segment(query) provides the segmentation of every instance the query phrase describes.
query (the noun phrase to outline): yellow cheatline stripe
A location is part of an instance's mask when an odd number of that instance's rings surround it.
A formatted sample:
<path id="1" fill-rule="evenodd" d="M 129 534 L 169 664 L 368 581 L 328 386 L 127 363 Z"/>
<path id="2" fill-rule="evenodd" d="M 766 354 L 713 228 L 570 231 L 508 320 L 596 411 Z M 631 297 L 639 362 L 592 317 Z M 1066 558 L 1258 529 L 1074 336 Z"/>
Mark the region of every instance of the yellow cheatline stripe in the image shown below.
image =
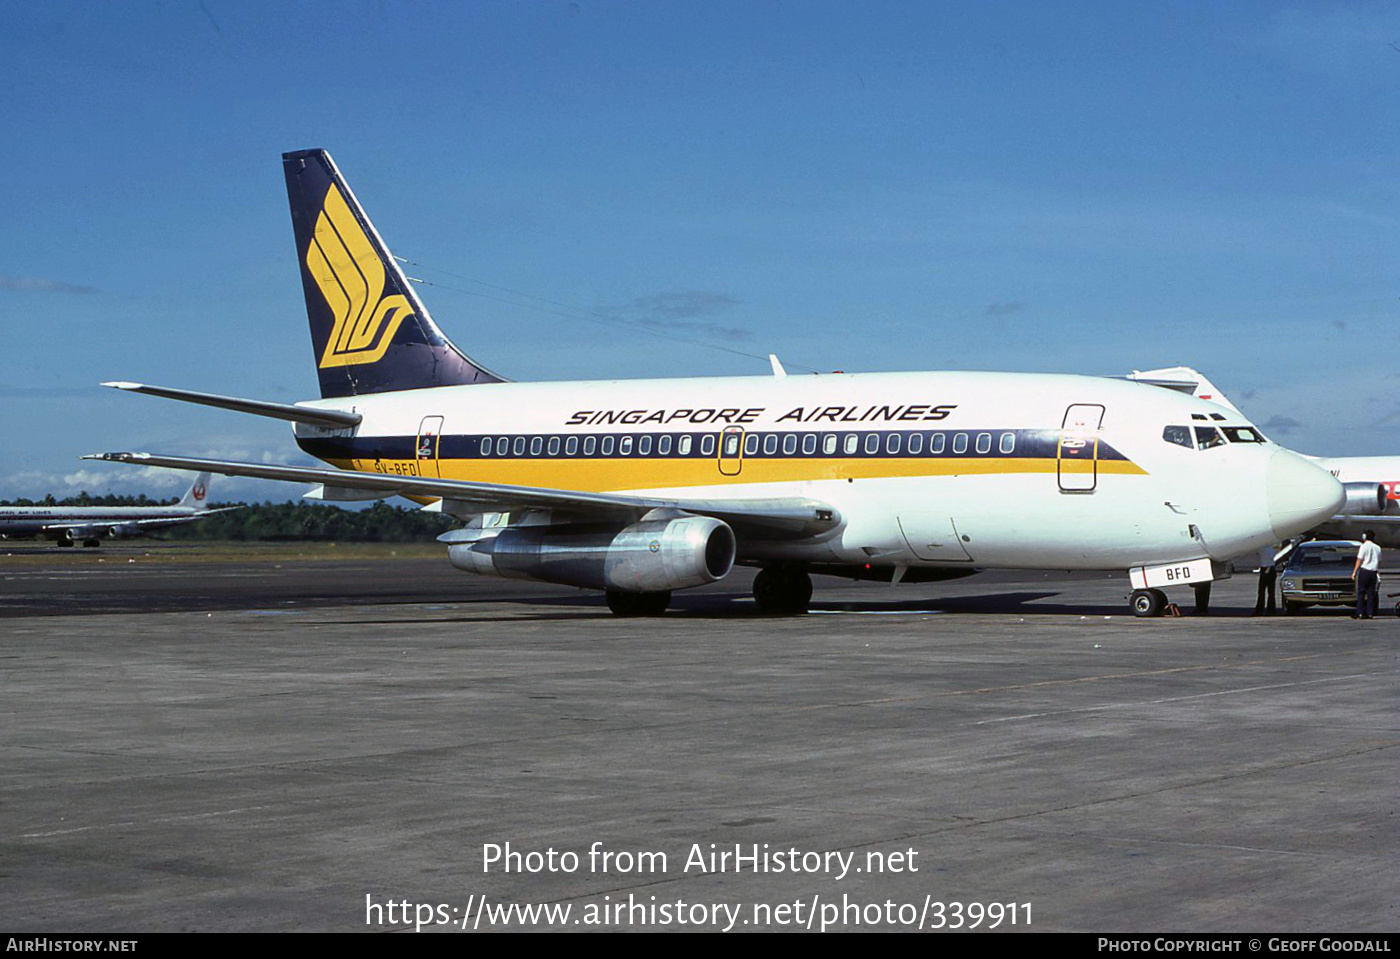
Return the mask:
<path id="1" fill-rule="evenodd" d="M 720 473 L 717 459 L 644 459 L 615 457 L 606 459 L 458 459 L 437 461 L 437 475 L 445 479 L 592 492 L 626 489 L 666 488 L 709 485 L 968 475 L 1056 474 L 1059 466 L 1054 458 L 1015 458 L 939 459 L 923 458 L 746 460 L 737 476 Z M 400 475 L 434 475 L 433 461 L 360 459 L 330 461 L 340 468 Z M 1107 460 L 1097 463 L 1099 475 L 1146 475 L 1146 471 L 1130 461 Z"/>

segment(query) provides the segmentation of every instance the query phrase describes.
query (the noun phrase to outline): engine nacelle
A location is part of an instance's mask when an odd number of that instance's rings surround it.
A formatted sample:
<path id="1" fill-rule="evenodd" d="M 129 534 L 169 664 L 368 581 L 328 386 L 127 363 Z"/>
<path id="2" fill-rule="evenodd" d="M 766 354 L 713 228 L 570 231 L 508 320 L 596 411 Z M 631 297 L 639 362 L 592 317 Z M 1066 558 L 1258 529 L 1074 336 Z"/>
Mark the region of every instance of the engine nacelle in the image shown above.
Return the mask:
<path id="1" fill-rule="evenodd" d="M 1339 515 L 1358 516 L 1377 516 L 1385 513 L 1387 498 L 1386 486 L 1378 483 L 1360 482 L 1343 483 L 1346 498 L 1338 513 Z"/>
<path id="2" fill-rule="evenodd" d="M 453 531 L 442 538 L 449 543 L 449 559 L 456 568 L 483 575 L 532 580 L 587 588 L 633 592 L 658 592 L 703 585 L 721 579 L 731 571 L 736 553 L 736 541 L 732 529 L 722 521 L 709 517 L 682 514 L 656 518 L 646 518 L 625 527 L 596 523 L 508 527 L 497 532 L 489 529 Z"/>
<path id="3" fill-rule="evenodd" d="M 98 539 L 106 531 L 104 527 L 85 526 L 65 527 L 56 537 L 62 542 L 70 544 Z"/>
<path id="4" fill-rule="evenodd" d="M 112 538 L 116 539 L 136 537 L 141 535 L 141 531 L 139 526 L 135 524 L 117 524 L 108 528 L 107 535 Z"/>

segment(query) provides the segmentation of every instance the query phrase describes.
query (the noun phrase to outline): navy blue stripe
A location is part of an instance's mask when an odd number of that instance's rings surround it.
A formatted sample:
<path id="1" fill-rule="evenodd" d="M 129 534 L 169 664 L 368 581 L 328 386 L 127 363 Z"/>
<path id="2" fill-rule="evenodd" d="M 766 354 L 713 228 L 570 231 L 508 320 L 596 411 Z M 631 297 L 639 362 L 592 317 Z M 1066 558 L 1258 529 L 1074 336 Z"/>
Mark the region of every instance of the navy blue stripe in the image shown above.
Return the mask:
<path id="1" fill-rule="evenodd" d="M 1056 459 L 1061 430 L 996 430 L 886 431 L 814 431 L 746 432 L 744 459 L 877 459 L 890 458 L 975 459 L 991 457 L 1019 459 Z M 437 458 L 446 460 L 587 459 L 623 458 L 638 459 L 713 459 L 718 455 L 715 446 L 702 453 L 702 436 L 717 445 L 723 442 L 724 433 L 690 433 L 448 434 L 437 437 Z M 406 460 L 418 459 L 417 436 L 298 438 L 298 444 L 309 454 L 325 460 L 371 459 Z M 1096 456 L 1100 460 L 1127 460 L 1123 454 L 1100 439 Z M 1065 449 L 1065 457 L 1093 457 L 1093 449 Z M 1001 451 L 1002 436 L 1014 435 L 1014 448 L 1009 454 Z M 824 437 L 836 436 L 834 452 L 824 452 Z M 987 451 L 979 453 L 977 445 L 979 436 L 989 436 Z M 803 453 L 804 441 L 815 436 L 815 452 Z M 682 436 L 691 438 L 689 452 L 679 453 Z M 919 436 L 919 452 L 909 452 L 910 437 Z M 787 438 L 794 437 L 795 452 L 783 453 Z M 856 450 L 847 453 L 847 436 L 856 436 Z M 491 439 L 491 454 L 482 456 L 482 440 Z M 624 437 L 632 441 L 628 453 L 619 452 Z M 659 450 L 663 436 L 671 441 L 668 453 Z M 955 450 L 959 435 L 967 438 L 962 451 Z M 578 440 L 574 453 L 566 452 L 569 439 Z M 495 448 L 505 438 L 508 451 L 499 454 Z M 898 451 L 891 451 L 891 437 L 899 437 Z M 929 452 L 942 436 L 942 452 Z M 640 452 L 641 441 L 651 440 L 648 452 Z M 557 452 L 549 453 L 551 440 L 558 440 Z M 593 440 L 591 452 L 584 452 L 588 438 Z M 608 452 L 602 452 L 607 440 L 612 440 Z M 538 439 L 538 452 L 532 452 Z"/>

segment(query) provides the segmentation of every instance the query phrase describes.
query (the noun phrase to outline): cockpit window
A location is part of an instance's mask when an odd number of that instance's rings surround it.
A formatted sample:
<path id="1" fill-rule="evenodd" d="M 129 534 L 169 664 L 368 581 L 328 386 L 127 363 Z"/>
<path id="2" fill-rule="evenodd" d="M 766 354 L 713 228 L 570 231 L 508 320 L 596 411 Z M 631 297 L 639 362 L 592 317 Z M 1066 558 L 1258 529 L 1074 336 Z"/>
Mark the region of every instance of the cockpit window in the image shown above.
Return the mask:
<path id="1" fill-rule="evenodd" d="M 1193 441 L 1190 427 L 1178 425 L 1169 425 L 1163 428 L 1162 437 L 1164 441 L 1193 450 L 1195 445 Z"/>
<path id="2" fill-rule="evenodd" d="M 1224 445 L 1226 441 L 1214 427 L 1208 427 L 1196 426 L 1194 430 L 1198 448 L 1203 450 Z"/>
<path id="3" fill-rule="evenodd" d="M 1251 427 L 1230 427 L 1220 427 L 1228 441 L 1234 443 L 1265 443 L 1264 437 Z"/>

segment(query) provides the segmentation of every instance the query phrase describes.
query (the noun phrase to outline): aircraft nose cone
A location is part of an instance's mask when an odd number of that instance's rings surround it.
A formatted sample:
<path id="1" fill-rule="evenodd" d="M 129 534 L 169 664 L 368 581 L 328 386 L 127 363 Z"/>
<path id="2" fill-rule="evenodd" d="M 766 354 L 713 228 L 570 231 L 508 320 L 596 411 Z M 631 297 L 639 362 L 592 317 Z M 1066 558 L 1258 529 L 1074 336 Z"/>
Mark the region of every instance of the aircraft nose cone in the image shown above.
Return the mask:
<path id="1" fill-rule="evenodd" d="M 1307 530 L 1335 514 L 1345 498 L 1344 488 L 1330 473 L 1302 457 L 1286 450 L 1278 450 L 1271 456 L 1267 472 L 1267 511 L 1276 538 L 1283 540 Z"/>

